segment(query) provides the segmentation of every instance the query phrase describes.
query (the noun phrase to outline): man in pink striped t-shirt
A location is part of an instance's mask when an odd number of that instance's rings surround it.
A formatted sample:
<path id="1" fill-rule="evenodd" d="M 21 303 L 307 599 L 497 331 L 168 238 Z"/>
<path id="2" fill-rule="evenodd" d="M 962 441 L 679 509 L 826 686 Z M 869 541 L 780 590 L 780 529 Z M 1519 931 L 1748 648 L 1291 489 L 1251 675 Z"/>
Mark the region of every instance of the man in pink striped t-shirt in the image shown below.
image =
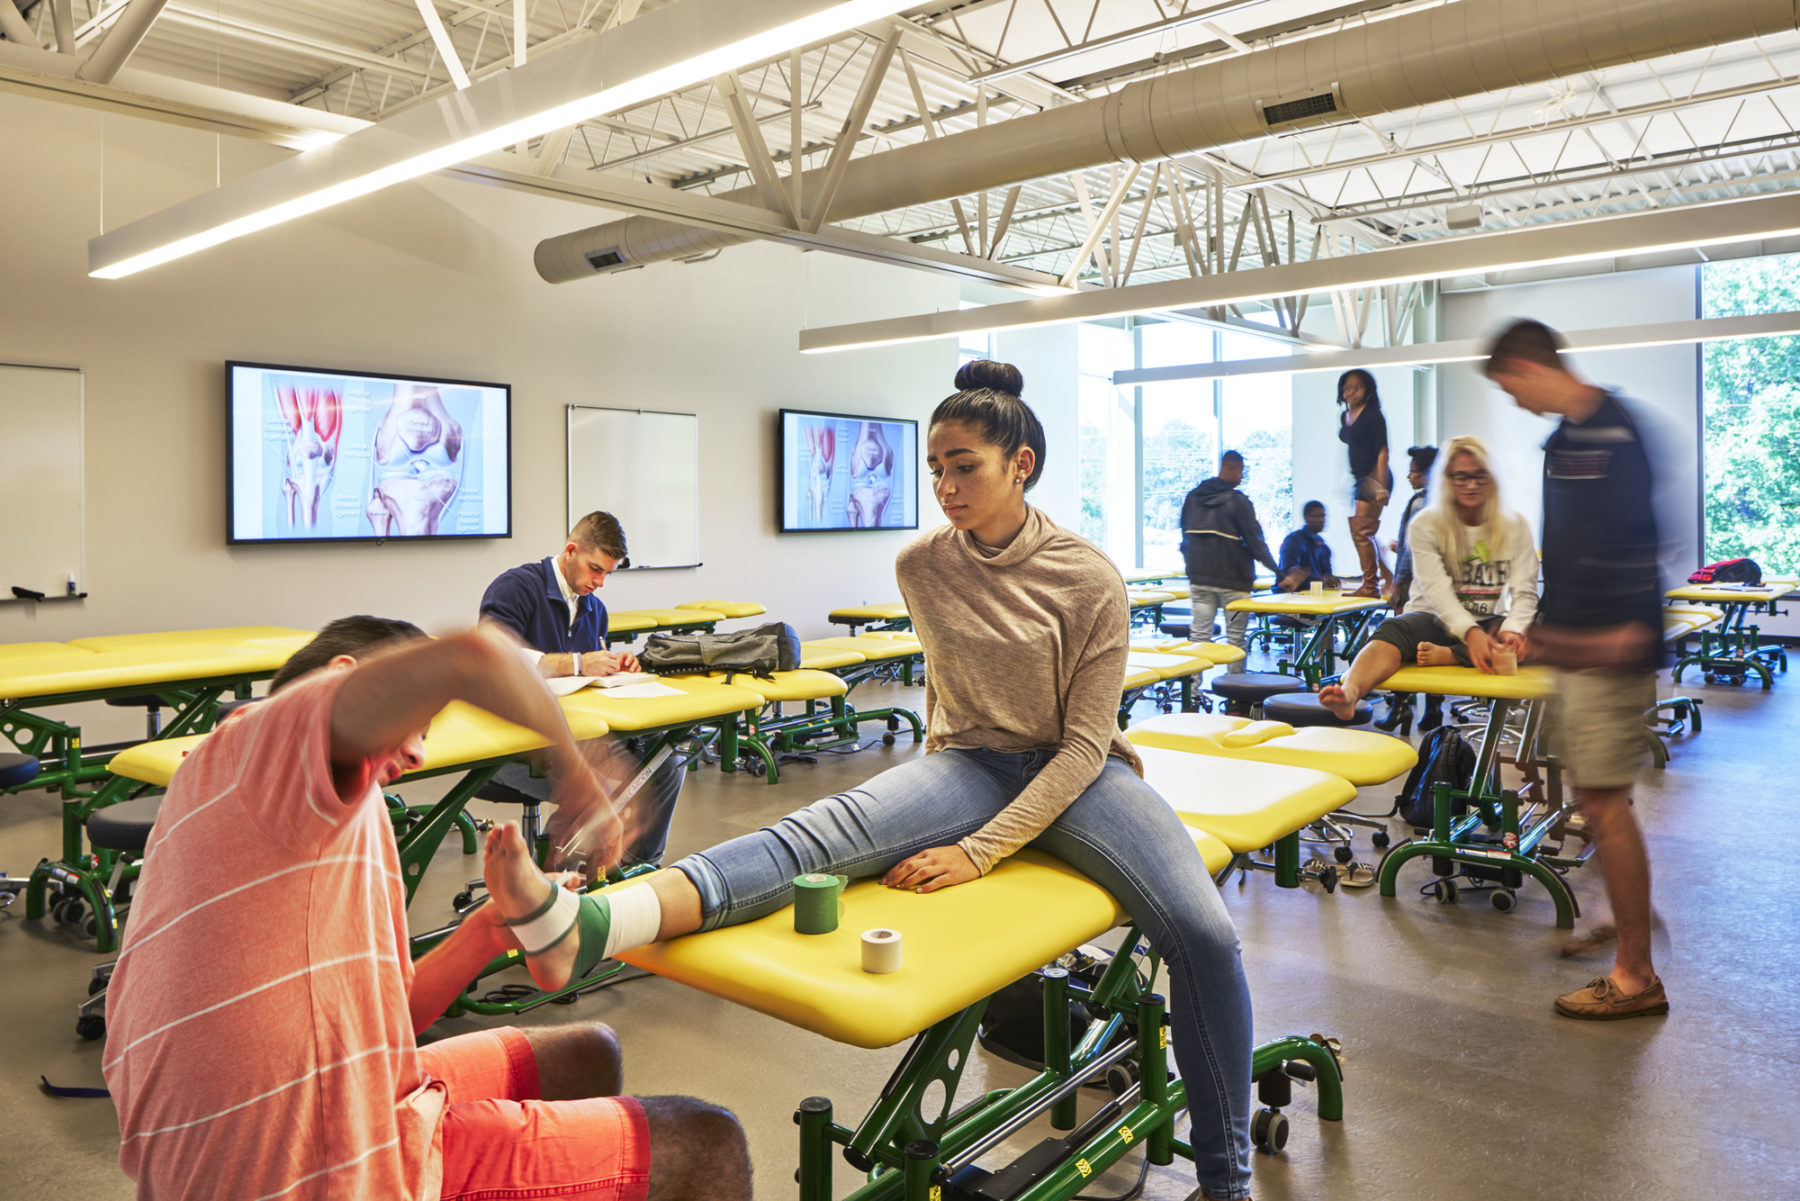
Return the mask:
<path id="1" fill-rule="evenodd" d="M 418 1048 L 415 1040 L 489 960 L 514 946 L 508 896 L 544 890 L 541 874 L 522 853 L 499 856 L 488 870 L 519 876 L 416 964 L 410 956 L 400 869 L 381 787 L 422 761 L 422 734 L 435 712 L 460 699 L 544 735 L 563 800 L 604 815 L 608 808 L 549 691 L 498 636 L 479 632 L 430 641 L 409 624 L 360 616 L 332 623 L 274 679 L 271 699 L 235 713 L 185 761 L 160 809 L 108 1001 L 109 1043 L 104 1070 L 121 1118 L 121 1164 L 145 1198 L 409 1198 L 534 1195 L 614 1201 L 749 1197 L 749 1166 L 742 1133 L 730 1113 L 684 1097 L 620 1098 L 618 1043 L 603 1024 L 487 1030 Z M 597 833 L 614 859 L 624 830 L 615 818 Z M 518 847 L 516 828 L 492 836 Z"/>

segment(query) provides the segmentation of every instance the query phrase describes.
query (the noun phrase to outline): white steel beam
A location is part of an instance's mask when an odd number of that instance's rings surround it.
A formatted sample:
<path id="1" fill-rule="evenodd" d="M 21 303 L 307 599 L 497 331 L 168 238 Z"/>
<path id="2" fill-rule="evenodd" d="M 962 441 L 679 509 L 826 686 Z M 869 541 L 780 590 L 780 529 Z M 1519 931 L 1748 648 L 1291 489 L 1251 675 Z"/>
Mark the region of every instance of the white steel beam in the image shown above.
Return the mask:
<path id="1" fill-rule="evenodd" d="M 1083 54 L 1105 49 L 1150 36 L 1160 36 L 1190 25 L 1200 24 L 1224 41 L 1228 37 L 1211 25 L 1218 16 L 1253 7 L 1261 0 L 1226 0 L 1159 21 L 1106 35 L 971 75 L 970 81 L 977 84 L 994 82 L 1018 74 L 1037 71 L 1041 68 Z"/>
<path id="2" fill-rule="evenodd" d="M 53 26 L 55 34 L 57 51 L 66 54 L 73 54 L 76 49 L 72 9 L 72 0 L 51 0 Z"/>
<path id="3" fill-rule="evenodd" d="M 869 67 L 828 159 L 824 175 L 805 219 L 808 228 L 815 232 L 823 227 L 829 214 L 830 207 L 847 168 L 851 154 L 860 136 L 900 39 L 901 31 L 892 27 L 885 37 L 878 43 Z"/>
<path id="4" fill-rule="evenodd" d="M 130 0 L 78 71 L 79 77 L 100 83 L 111 83 L 146 36 L 168 0 Z"/>
<path id="5" fill-rule="evenodd" d="M 1336 373 L 1356 367 L 1426 366 L 1482 360 L 1488 344 L 1484 339 L 1464 339 L 1431 343 L 1405 344 L 1355 350 L 1318 352 L 1279 357 L 1122 370 L 1111 376 L 1115 387 L 1144 386 L 1171 382 L 1252 376 Z M 1800 311 L 1566 331 L 1561 331 L 1570 352 L 1587 352 L 1800 334 Z"/>
<path id="6" fill-rule="evenodd" d="M 460 59 L 459 54 L 435 6 L 434 0 L 416 0 L 416 5 L 439 56 L 457 90 L 464 90 L 471 86 L 471 80 Z"/>
<path id="7" fill-rule="evenodd" d="M 16 6 L 14 0 L 0 0 L 0 31 L 8 40 L 23 45 L 35 47 L 39 46 L 38 40 Z"/>
<path id="8" fill-rule="evenodd" d="M 1051 298 L 802 330 L 798 341 L 802 352 L 820 352 L 1205 306 L 1222 306 L 1272 298 L 1473 274 L 1531 264 L 1577 261 L 1800 232 L 1800 194 L 1778 194 L 1709 205 L 1698 205 L 1401 246 L 1341 257 L 1316 258 L 1307 262 Z"/>

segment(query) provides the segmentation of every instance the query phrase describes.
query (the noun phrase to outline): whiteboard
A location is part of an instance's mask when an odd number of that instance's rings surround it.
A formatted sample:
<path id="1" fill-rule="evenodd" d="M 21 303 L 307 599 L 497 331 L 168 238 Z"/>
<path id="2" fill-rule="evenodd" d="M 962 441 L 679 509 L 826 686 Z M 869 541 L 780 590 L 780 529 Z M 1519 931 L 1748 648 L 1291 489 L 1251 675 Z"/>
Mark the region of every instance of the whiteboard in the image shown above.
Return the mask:
<path id="1" fill-rule="evenodd" d="M 72 577 L 78 591 L 85 591 L 84 519 L 83 376 L 78 370 L 0 364 L 0 513 L 6 513 L 7 530 L 0 542 L 0 600 L 12 600 L 12 586 L 24 587 L 51 596 L 66 596 Z"/>
<path id="2" fill-rule="evenodd" d="M 568 507 L 570 528 L 590 511 L 601 510 L 614 514 L 624 528 L 631 568 L 695 567 L 700 564 L 698 541 L 700 505 L 698 418 L 696 414 L 569 405 L 568 410 Z"/>

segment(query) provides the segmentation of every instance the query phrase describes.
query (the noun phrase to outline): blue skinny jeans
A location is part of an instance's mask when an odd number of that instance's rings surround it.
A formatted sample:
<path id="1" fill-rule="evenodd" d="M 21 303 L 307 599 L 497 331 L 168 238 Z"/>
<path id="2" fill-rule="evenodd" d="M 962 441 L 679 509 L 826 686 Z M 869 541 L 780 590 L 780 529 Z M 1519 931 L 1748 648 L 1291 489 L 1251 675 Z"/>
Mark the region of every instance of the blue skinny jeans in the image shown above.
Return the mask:
<path id="1" fill-rule="evenodd" d="M 1248 1197 L 1252 1034 L 1251 1005 L 1233 924 L 1184 827 L 1166 802 L 1122 761 L 1109 758 L 1100 776 L 1032 844 L 1033 849 L 1055 856 L 1109 890 L 1146 934 L 1168 968 L 1175 1059 L 1186 1086 L 1198 1181 L 1207 1196 L 1223 1201 Z M 855 789 L 823 799 L 763 829 L 682 859 L 673 866 L 692 881 L 702 900 L 702 930 L 752 920 L 789 905 L 795 875 L 818 872 L 873 878 L 923 849 L 954 844 L 980 828 L 1015 798 L 1052 757 L 1052 750 L 1009 753 L 952 748 L 889 769 Z"/>

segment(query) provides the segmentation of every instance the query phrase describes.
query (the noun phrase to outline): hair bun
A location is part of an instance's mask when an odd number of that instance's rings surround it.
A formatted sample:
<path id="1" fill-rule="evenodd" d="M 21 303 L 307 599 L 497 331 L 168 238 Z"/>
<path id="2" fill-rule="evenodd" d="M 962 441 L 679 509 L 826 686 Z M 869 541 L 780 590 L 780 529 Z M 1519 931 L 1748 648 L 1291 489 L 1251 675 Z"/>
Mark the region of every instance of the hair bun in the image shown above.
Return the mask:
<path id="1" fill-rule="evenodd" d="M 954 385 L 959 391 L 986 389 L 1006 393 L 1017 397 L 1023 394 L 1023 374 L 1011 364 L 987 360 L 975 360 L 962 365 L 955 374 Z"/>

